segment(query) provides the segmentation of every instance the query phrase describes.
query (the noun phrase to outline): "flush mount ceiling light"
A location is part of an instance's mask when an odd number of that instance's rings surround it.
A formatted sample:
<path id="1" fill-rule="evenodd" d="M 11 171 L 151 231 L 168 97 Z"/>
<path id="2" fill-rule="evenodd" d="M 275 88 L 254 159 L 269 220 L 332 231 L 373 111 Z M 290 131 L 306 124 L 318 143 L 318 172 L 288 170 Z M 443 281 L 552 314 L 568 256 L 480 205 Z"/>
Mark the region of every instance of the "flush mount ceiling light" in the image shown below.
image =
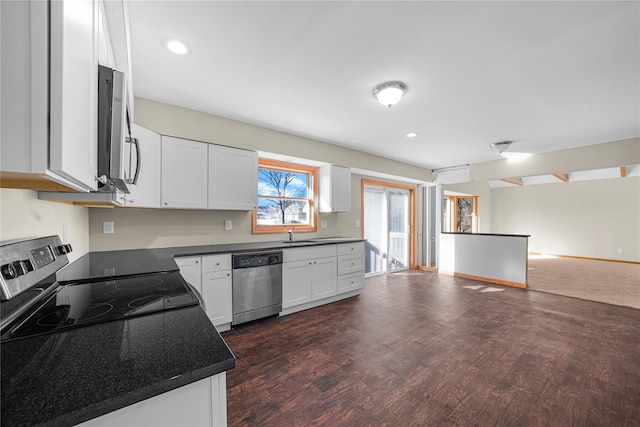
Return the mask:
<path id="1" fill-rule="evenodd" d="M 179 55 L 183 55 L 187 54 L 189 50 L 186 45 L 182 42 L 178 40 L 169 40 L 166 44 L 167 49 L 173 53 Z"/>
<path id="2" fill-rule="evenodd" d="M 419 133 L 417 132 L 410 132 L 406 134 L 406 137 L 410 138 L 414 138 L 414 137 L 418 136 Z"/>
<path id="3" fill-rule="evenodd" d="M 390 107 L 396 104 L 402 97 L 407 90 L 407 86 L 403 83 L 398 81 L 391 81 L 379 85 L 375 88 L 373 93 L 381 104 Z"/>
<path id="4" fill-rule="evenodd" d="M 503 142 L 499 142 L 490 144 L 490 147 L 494 149 L 496 151 L 501 154 L 509 148 L 512 142 L 513 141 L 501 141 Z"/>
<path id="5" fill-rule="evenodd" d="M 513 141 L 504 141 L 490 144 L 490 147 L 499 153 L 502 157 L 506 158 L 510 162 L 514 161 L 515 162 L 523 161 L 531 155 L 531 153 L 519 152 L 506 152 L 509 148 Z"/>

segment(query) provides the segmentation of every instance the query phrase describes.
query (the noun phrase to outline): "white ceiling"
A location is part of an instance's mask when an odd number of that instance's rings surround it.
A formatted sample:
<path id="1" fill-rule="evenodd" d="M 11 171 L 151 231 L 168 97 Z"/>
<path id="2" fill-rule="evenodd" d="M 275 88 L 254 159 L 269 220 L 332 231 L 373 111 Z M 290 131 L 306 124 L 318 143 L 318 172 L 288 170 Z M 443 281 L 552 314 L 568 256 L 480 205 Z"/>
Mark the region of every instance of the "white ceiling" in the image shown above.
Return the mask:
<path id="1" fill-rule="evenodd" d="M 512 151 L 540 153 L 640 136 L 640 1 L 493 2 L 377 1 L 129 1 L 134 91 L 136 96 L 164 102 L 384 156 L 431 169 L 501 159 L 488 144 L 513 139 Z M 374 86 L 389 80 L 402 80 L 409 88 L 401 102 L 390 109 L 379 104 L 372 94 Z M 162 44 L 171 37 L 183 40 L 191 50 L 182 58 L 167 51 Z M 420 134 L 411 140 L 404 135 L 413 130 Z"/>

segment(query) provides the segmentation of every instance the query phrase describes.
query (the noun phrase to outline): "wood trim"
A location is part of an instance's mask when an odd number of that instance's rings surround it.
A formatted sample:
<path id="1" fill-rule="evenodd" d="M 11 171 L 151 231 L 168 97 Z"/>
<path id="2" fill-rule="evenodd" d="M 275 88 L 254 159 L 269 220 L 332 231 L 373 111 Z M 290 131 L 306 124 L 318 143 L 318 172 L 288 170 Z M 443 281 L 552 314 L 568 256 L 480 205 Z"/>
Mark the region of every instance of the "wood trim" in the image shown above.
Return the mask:
<path id="1" fill-rule="evenodd" d="M 263 166 L 267 168 L 271 167 L 292 172 L 301 172 L 311 174 L 312 180 L 313 195 L 309 201 L 312 212 L 311 225 L 306 225 L 296 224 L 294 232 L 316 232 L 318 227 L 318 211 L 317 207 L 318 193 L 318 176 L 316 167 L 291 163 L 269 159 L 258 158 L 258 167 Z M 261 226 L 257 225 L 257 209 L 252 211 L 252 234 L 274 234 L 287 233 L 292 226 L 290 225 L 279 225 Z"/>
<path id="2" fill-rule="evenodd" d="M 625 166 L 621 166 L 620 169 L 620 174 L 622 178 L 627 177 L 627 167 Z"/>
<path id="3" fill-rule="evenodd" d="M 0 172 L 0 188 L 26 189 L 31 190 L 53 191 L 72 192 L 77 193 L 78 191 L 70 187 L 65 186 L 49 179 L 45 176 L 29 173 L 4 172 Z"/>
<path id="4" fill-rule="evenodd" d="M 569 180 L 568 174 L 564 173 L 554 173 L 553 176 L 554 177 L 564 182 L 568 182 Z"/>
<path id="5" fill-rule="evenodd" d="M 513 177 L 515 178 L 507 178 L 501 179 L 501 181 L 517 185 L 522 186 L 523 184 L 522 178 L 518 177 Z"/>
<path id="6" fill-rule="evenodd" d="M 362 238 L 364 238 L 364 190 L 366 185 L 404 189 L 408 190 L 410 194 L 410 205 L 409 207 L 410 211 L 409 238 L 410 242 L 409 255 L 410 269 L 416 269 L 415 256 L 415 197 L 415 193 L 416 189 L 415 185 L 400 184 L 363 178 L 361 181 L 361 214 Z"/>
<path id="7" fill-rule="evenodd" d="M 514 282 L 491 278 L 484 277 L 480 276 L 470 275 L 462 273 L 445 271 L 440 270 L 439 273 L 450 275 L 456 277 L 464 278 L 468 279 L 496 284 L 524 289 L 528 288 L 528 285 L 525 283 Z"/>
<path id="8" fill-rule="evenodd" d="M 428 267 L 425 265 L 421 265 L 416 268 L 420 270 L 427 271 L 437 273 L 438 273 L 438 269 L 436 268 Z"/>
<path id="9" fill-rule="evenodd" d="M 553 254 L 547 254 L 554 257 L 563 258 L 567 258 L 578 259 L 598 261 L 609 262 L 613 262 L 631 264 L 640 264 L 640 262 L 636 261 L 622 260 L 611 259 L 599 258 L 590 257 L 576 256 L 569 255 Z M 529 255 L 543 255 L 543 253 L 539 252 L 528 252 Z"/>
<path id="10" fill-rule="evenodd" d="M 458 199 L 473 198 L 472 233 L 463 233 L 465 234 L 477 234 L 478 226 L 478 214 L 479 208 L 478 204 L 479 196 L 475 195 L 457 196 L 459 195 L 450 195 L 444 194 L 445 198 L 449 199 L 453 209 L 449 214 L 453 214 L 453 224 L 450 224 L 450 228 L 457 230 L 451 233 L 462 233 L 458 231 L 459 214 L 458 213 Z"/>

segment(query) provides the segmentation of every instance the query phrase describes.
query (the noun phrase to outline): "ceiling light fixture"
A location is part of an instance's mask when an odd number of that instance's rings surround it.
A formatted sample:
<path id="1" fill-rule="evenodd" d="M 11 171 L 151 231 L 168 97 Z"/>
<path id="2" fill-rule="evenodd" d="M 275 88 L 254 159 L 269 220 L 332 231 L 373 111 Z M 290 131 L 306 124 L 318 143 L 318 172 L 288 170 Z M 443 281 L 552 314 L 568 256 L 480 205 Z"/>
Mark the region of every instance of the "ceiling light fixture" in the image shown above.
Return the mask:
<path id="1" fill-rule="evenodd" d="M 491 149 L 492 148 L 500 154 L 501 154 L 509 148 L 512 142 L 513 141 L 501 141 L 503 142 L 499 142 L 490 144 Z"/>
<path id="2" fill-rule="evenodd" d="M 518 152 L 506 152 L 509 148 L 513 141 L 503 141 L 499 142 L 490 144 L 490 147 L 497 151 L 501 156 L 505 158 L 510 162 L 519 162 L 524 160 L 529 157 L 532 153 Z"/>
<path id="3" fill-rule="evenodd" d="M 419 133 L 415 132 L 410 132 L 406 134 L 406 137 L 411 138 L 413 138 L 419 135 Z"/>
<path id="4" fill-rule="evenodd" d="M 389 108 L 397 103 L 407 91 L 407 87 L 404 83 L 397 81 L 391 81 L 379 85 L 374 89 L 373 93 L 381 104 L 389 107 Z"/>
<path id="5" fill-rule="evenodd" d="M 186 45 L 182 42 L 178 40 L 171 40 L 166 43 L 166 45 L 167 49 L 173 53 L 179 55 L 183 55 L 187 54 L 189 50 Z"/>

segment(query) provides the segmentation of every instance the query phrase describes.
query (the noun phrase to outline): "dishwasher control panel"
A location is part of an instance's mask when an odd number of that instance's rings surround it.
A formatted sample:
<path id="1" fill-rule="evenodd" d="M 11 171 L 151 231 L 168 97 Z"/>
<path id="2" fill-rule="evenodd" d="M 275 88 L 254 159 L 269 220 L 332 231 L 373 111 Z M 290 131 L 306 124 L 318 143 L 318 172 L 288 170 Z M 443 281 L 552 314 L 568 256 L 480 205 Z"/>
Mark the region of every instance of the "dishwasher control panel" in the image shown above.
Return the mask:
<path id="1" fill-rule="evenodd" d="M 278 264 L 282 264 L 283 260 L 282 251 L 269 251 L 267 252 L 253 252 L 233 254 L 232 253 L 233 269 L 246 268 L 258 267 Z"/>

